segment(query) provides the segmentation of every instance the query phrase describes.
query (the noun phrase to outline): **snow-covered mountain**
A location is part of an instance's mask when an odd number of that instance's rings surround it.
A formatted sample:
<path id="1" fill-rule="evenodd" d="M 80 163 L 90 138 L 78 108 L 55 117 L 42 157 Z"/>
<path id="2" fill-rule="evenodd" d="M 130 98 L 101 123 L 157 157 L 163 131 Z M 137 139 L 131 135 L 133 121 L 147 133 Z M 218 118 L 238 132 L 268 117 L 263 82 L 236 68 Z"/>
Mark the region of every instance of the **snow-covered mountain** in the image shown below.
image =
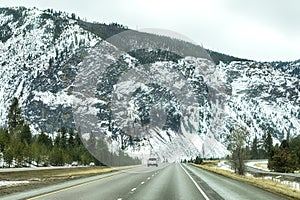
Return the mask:
<path id="1" fill-rule="evenodd" d="M 272 133 L 274 137 L 280 141 L 286 139 L 287 135 L 294 136 L 299 134 L 300 126 L 300 110 L 299 106 L 300 98 L 300 90 L 299 79 L 291 75 L 287 74 L 275 69 L 269 63 L 243 62 L 232 62 L 228 65 L 224 64 L 219 65 L 221 71 L 228 77 L 227 82 L 233 90 L 231 96 L 227 98 L 225 107 L 226 113 L 230 116 L 230 120 L 233 119 L 244 126 L 248 128 L 252 136 L 255 135 L 260 136 L 268 130 Z"/>
<path id="2" fill-rule="evenodd" d="M 59 127 L 77 128 L 80 126 L 84 136 L 92 131 L 104 137 L 109 144 L 111 151 L 121 148 L 131 155 L 156 154 L 163 159 L 189 158 L 199 154 L 208 157 L 220 157 L 226 155 L 227 151 L 224 143 L 226 136 L 235 125 L 245 126 L 249 132 L 249 138 L 262 135 L 267 131 L 271 131 L 275 140 L 280 141 L 287 137 L 299 134 L 300 126 L 300 95 L 299 74 L 295 71 L 299 65 L 299 61 L 284 64 L 279 62 L 265 63 L 246 61 L 232 57 L 228 60 L 221 58 L 216 65 L 207 52 L 197 45 L 165 37 L 127 30 L 118 24 L 109 25 L 88 23 L 67 14 L 50 10 L 40 11 L 36 9 L 16 8 L 0 8 L 0 124 L 5 125 L 8 106 L 12 97 L 18 97 L 26 119 L 35 133 L 43 131 L 50 134 L 56 132 Z"/>
<path id="3" fill-rule="evenodd" d="M 67 15 L 63 13 L 58 13 L 51 11 L 40 11 L 36 9 L 14 8 L 2 8 L 0 11 L 0 60 L 1 64 L 0 73 L 1 78 L 0 101 L 0 121 L 3 126 L 6 120 L 7 111 L 11 98 L 15 96 L 19 98 L 22 108 L 27 120 L 35 131 L 43 130 L 49 132 L 57 130 L 57 126 L 65 122 L 72 123 L 69 114 L 71 107 L 70 97 L 68 98 L 68 89 L 76 74 L 76 66 L 80 61 L 84 55 L 85 49 L 94 45 L 100 40 L 98 37 L 82 29 L 75 20 L 69 19 Z"/>

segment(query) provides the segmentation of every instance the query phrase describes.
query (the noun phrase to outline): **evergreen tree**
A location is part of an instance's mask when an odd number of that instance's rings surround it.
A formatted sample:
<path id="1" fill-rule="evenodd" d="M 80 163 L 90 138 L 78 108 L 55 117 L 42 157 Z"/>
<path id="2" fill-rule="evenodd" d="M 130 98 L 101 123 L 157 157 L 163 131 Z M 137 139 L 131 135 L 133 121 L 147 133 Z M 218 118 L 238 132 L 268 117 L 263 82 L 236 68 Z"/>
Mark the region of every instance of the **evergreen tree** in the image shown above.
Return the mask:
<path id="1" fill-rule="evenodd" d="M 49 60 L 49 66 L 52 67 L 54 62 L 52 56 Z"/>
<path id="2" fill-rule="evenodd" d="M 288 140 L 284 140 L 282 141 L 280 147 L 278 144 L 273 148 L 271 156 L 268 161 L 268 165 L 269 169 L 280 172 L 293 172 L 300 169 L 300 161 L 299 157 L 300 153 L 300 136 L 293 138 L 291 138 L 289 142 Z"/>
<path id="3" fill-rule="evenodd" d="M 299 170 L 300 168 L 300 135 L 299 135 L 296 137 L 291 139 L 290 144 L 290 149 L 294 151 L 298 158 L 299 163 L 298 166 Z"/>
<path id="4" fill-rule="evenodd" d="M 22 127 L 20 135 L 20 138 L 23 143 L 27 143 L 29 145 L 31 144 L 32 136 L 29 125 L 28 124 L 24 124 Z"/>
<path id="5" fill-rule="evenodd" d="M 75 136 L 74 131 L 72 128 L 69 130 L 69 133 L 68 144 L 70 148 L 73 148 L 75 145 L 74 134 Z"/>
<path id="6" fill-rule="evenodd" d="M 10 143 L 11 146 L 10 149 L 12 153 L 13 157 L 15 160 L 17 166 L 20 167 L 23 165 L 24 157 L 24 144 L 17 138 L 13 136 L 11 136 Z"/>
<path id="7" fill-rule="evenodd" d="M 19 102 L 17 98 L 13 98 L 9 107 L 7 118 L 9 137 L 9 144 L 4 151 L 4 156 L 6 163 L 7 161 L 10 166 L 12 160 L 15 160 L 17 166 L 21 166 L 25 164 L 27 165 L 27 162 L 31 162 L 32 155 L 31 154 L 31 148 L 28 146 L 31 144 L 32 136 L 30 129 L 28 124 L 26 124 L 23 117 L 21 113 L 21 110 L 19 106 Z"/>
<path id="8" fill-rule="evenodd" d="M 1 128 L 0 129 L 0 154 L 1 152 L 3 153 L 5 148 L 9 143 L 9 135 L 7 129 Z"/>
<path id="9" fill-rule="evenodd" d="M 263 140 L 264 138 L 263 145 L 263 146 L 268 158 L 269 158 L 273 155 L 271 155 L 273 146 L 273 141 L 272 136 L 270 131 L 269 131 L 264 135 Z"/>
<path id="10" fill-rule="evenodd" d="M 36 166 L 40 166 L 40 165 L 43 161 L 44 152 L 42 146 L 43 148 L 43 145 L 38 143 L 39 142 L 35 141 L 33 143 L 32 141 L 31 147 L 32 157 L 36 164 Z"/>
<path id="11" fill-rule="evenodd" d="M 18 127 L 20 127 L 24 125 L 24 119 L 21 113 L 21 110 L 19 106 L 19 102 L 17 98 L 15 96 L 12 100 L 11 105 L 9 107 L 8 116 L 7 114 L 8 124 L 8 128 L 10 132 L 12 132 Z"/>
<path id="12" fill-rule="evenodd" d="M 33 159 L 36 163 L 37 166 L 39 166 L 42 164 L 43 166 L 47 166 L 49 162 L 49 155 L 52 149 L 52 141 L 50 137 L 43 132 L 42 132 L 34 138 L 32 143 L 31 146 L 32 155 Z"/>
<path id="13" fill-rule="evenodd" d="M 49 160 L 51 165 L 58 166 L 63 166 L 65 162 L 64 159 L 64 155 L 62 149 L 61 150 L 58 146 L 54 146 L 52 150 L 49 155 Z"/>
<path id="14" fill-rule="evenodd" d="M 82 144 L 81 137 L 80 139 L 81 135 L 81 130 L 79 126 L 78 129 L 77 134 L 75 134 L 75 138 L 74 141 L 76 147 L 80 147 Z"/>
<path id="15" fill-rule="evenodd" d="M 14 149 L 14 147 L 12 143 L 9 143 L 4 150 L 3 155 L 3 157 L 5 161 L 9 168 L 12 165 L 14 157 L 13 151 Z"/>
<path id="16" fill-rule="evenodd" d="M 72 12 L 71 17 L 74 21 L 76 18 L 76 17 L 75 13 L 73 13 Z"/>
<path id="17" fill-rule="evenodd" d="M 258 159 L 259 157 L 258 144 L 258 140 L 256 135 L 255 138 L 253 140 L 251 150 L 251 158 L 254 159 Z"/>
<path id="18" fill-rule="evenodd" d="M 31 144 L 28 144 L 26 141 L 23 145 L 23 160 L 25 165 L 28 166 L 29 164 L 29 167 L 32 163 L 33 159 L 33 154 L 31 146 L 32 146 L 32 142 Z"/>
<path id="19" fill-rule="evenodd" d="M 61 135 L 62 134 L 58 133 L 54 140 L 54 146 L 59 147 L 61 144 Z"/>
<path id="20" fill-rule="evenodd" d="M 199 156 L 197 156 L 195 160 L 195 164 L 202 164 L 203 163 L 203 159 Z"/>
<path id="21" fill-rule="evenodd" d="M 37 144 L 41 146 L 45 146 L 48 150 L 51 150 L 52 146 L 52 141 L 50 137 L 48 136 L 43 132 L 41 132 L 37 137 Z"/>
<path id="22" fill-rule="evenodd" d="M 60 130 L 61 135 L 60 142 L 60 146 L 62 149 L 66 149 L 67 143 L 67 131 L 65 127 L 62 127 Z"/>

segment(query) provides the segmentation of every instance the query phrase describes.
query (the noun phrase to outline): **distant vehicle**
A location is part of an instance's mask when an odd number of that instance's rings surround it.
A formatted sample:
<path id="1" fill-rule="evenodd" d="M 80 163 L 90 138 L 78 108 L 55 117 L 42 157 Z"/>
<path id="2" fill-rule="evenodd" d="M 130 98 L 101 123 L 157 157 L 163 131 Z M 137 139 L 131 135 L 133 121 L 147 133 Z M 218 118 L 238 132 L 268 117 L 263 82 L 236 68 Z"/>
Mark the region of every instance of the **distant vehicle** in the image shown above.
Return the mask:
<path id="1" fill-rule="evenodd" d="M 72 166 L 78 166 L 78 162 L 77 161 L 73 161 L 71 165 Z"/>
<path id="2" fill-rule="evenodd" d="M 158 167 L 158 162 L 157 158 L 149 158 L 147 164 L 148 168 L 150 166 L 154 166 Z"/>
<path id="3" fill-rule="evenodd" d="M 95 163 L 94 162 L 90 162 L 89 165 L 90 166 L 95 166 Z"/>

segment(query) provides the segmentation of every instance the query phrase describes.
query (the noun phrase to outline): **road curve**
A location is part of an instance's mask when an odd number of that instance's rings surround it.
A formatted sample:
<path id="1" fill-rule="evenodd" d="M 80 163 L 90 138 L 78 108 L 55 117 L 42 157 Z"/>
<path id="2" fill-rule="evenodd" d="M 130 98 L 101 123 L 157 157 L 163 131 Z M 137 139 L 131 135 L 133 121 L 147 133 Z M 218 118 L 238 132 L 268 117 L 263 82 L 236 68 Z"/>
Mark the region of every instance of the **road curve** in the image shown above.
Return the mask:
<path id="1" fill-rule="evenodd" d="M 253 186 L 218 175 L 189 165 L 179 164 L 171 164 L 158 167 L 150 167 L 148 168 L 144 166 L 120 172 L 116 172 L 100 176 L 96 178 L 87 180 L 83 182 L 71 185 L 66 184 L 52 190 L 45 190 L 39 194 L 33 191 L 25 194 L 33 196 L 28 199 L 70 199 L 74 200 L 81 199 L 87 200 L 91 199 L 116 200 L 123 200 L 127 199 L 138 200 L 157 200 L 161 199 L 166 200 L 177 200 L 186 199 L 190 200 L 197 199 L 197 200 L 228 199 L 287 199 L 285 198 L 257 188 Z M 22 195 L 22 193 L 17 196 L 4 197 L 3 199 L 19 199 Z M 28 197 L 23 196 L 23 199 Z"/>

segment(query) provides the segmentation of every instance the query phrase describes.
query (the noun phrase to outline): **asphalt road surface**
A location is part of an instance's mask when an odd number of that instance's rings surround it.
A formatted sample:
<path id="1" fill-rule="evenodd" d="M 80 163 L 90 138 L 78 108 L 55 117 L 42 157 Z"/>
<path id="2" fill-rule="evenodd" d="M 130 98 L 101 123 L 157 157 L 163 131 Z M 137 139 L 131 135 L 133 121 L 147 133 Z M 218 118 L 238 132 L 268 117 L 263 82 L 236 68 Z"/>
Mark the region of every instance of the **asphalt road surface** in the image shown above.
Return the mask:
<path id="1" fill-rule="evenodd" d="M 160 165 L 159 167 L 146 167 L 144 166 L 124 171 L 103 175 L 85 180 L 79 183 L 70 184 L 66 183 L 56 188 L 40 191 L 38 195 L 36 191 L 17 194 L 3 199 L 12 199 L 25 198 L 30 195 L 32 199 L 68 199 L 75 200 L 79 199 L 86 200 L 123 200 L 127 199 L 138 200 L 157 200 L 161 199 L 166 200 L 172 200 L 181 199 L 185 200 L 218 199 L 270 199 L 274 200 L 279 199 L 287 199 L 285 198 L 257 188 L 253 186 L 243 183 L 191 166 L 177 163 L 177 164 Z"/>

